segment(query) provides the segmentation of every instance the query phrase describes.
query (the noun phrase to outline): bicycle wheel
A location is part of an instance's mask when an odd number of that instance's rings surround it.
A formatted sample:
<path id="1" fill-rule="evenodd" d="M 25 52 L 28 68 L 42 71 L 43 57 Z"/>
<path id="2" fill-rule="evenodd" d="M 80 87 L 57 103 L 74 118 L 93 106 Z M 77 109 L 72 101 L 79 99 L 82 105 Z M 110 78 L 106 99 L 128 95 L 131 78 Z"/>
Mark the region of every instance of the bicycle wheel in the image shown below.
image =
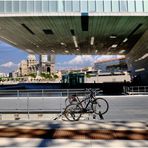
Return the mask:
<path id="1" fill-rule="evenodd" d="M 92 109 L 94 113 L 99 115 L 101 112 L 102 115 L 106 113 L 107 112 L 109 108 L 109 104 L 108 103 L 105 99 L 101 98 L 96 98 L 92 103 Z"/>
<path id="2" fill-rule="evenodd" d="M 77 104 L 78 103 L 77 98 L 76 96 L 69 96 L 69 97 L 65 99 L 65 106 L 67 106 L 71 104 Z"/>
<path id="3" fill-rule="evenodd" d="M 67 119 L 70 121 L 78 121 L 80 118 L 82 114 L 82 112 L 80 106 L 77 104 L 71 104 L 69 105 L 65 108 L 64 115 L 66 118 Z"/>

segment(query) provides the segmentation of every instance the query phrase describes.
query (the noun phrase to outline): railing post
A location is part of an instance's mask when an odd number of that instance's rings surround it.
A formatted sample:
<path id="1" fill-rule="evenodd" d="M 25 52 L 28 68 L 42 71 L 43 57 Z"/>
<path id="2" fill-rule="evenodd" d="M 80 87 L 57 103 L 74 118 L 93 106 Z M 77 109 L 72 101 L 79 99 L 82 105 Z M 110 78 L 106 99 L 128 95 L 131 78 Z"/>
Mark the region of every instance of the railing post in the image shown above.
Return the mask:
<path id="1" fill-rule="evenodd" d="M 60 103 L 60 111 L 62 115 L 62 93 L 61 91 Z"/>
<path id="2" fill-rule="evenodd" d="M 42 99 L 43 97 L 44 90 L 42 88 Z"/>
<path id="3" fill-rule="evenodd" d="M 29 113 L 29 91 L 27 94 L 27 108 L 28 120 L 30 118 Z"/>
<path id="4" fill-rule="evenodd" d="M 69 89 L 67 89 L 67 99 L 69 96 Z"/>
<path id="5" fill-rule="evenodd" d="M 133 85 L 132 87 L 132 93 L 133 91 Z"/>
<path id="6" fill-rule="evenodd" d="M 19 90 L 17 90 L 17 98 L 19 98 Z"/>
<path id="7" fill-rule="evenodd" d="M 16 110 L 18 110 L 19 106 L 19 90 L 17 90 L 17 104 L 16 102 L 17 106 L 15 107 L 17 107 Z"/>

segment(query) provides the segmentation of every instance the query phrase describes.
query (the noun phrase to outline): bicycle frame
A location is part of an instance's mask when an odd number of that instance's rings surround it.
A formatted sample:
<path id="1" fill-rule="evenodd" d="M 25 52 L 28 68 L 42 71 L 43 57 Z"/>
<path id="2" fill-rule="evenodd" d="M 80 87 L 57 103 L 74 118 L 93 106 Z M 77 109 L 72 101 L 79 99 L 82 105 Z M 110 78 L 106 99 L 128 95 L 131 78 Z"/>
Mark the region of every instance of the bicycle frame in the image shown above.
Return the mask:
<path id="1" fill-rule="evenodd" d="M 89 100 L 85 106 L 85 108 L 82 103 L 81 105 L 81 102 L 78 103 L 78 105 L 79 103 L 82 108 L 84 112 L 87 112 L 87 107 L 88 109 L 89 104 L 93 102 L 94 99 L 95 101 L 95 97 L 91 94 L 90 93 L 90 97 L 86 98 L 84 99 L 86 100 L 82 100 L 82 102 L 87 100 L 88 98 Z M 93 100 L 92 101 L 92 99 L 93 99 Z"/>

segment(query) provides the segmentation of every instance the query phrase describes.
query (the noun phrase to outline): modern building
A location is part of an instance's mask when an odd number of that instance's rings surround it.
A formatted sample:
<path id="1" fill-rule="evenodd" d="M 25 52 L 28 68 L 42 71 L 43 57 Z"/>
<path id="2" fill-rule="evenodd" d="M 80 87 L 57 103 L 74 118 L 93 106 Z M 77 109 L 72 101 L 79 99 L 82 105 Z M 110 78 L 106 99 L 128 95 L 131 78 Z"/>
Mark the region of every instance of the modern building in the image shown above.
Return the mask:
<path id="1" fill-rule="evenodd" d="M 109 59 L 103 60 L 99 61 L 101 60 L 95 62 L 94 64 L 94 68 L 96 71 L 105 72 L 119 72 L 128 71 L 126 60 L 125 58 L 112 58 L 114 59 Z"/>
<path id="2" fill-rule="evenodd" d="M 148 37 L 148 0 L 78 0 L 16 0 L 4 0 L 0 2 L 0 39 L 16 47 L 33 54 L 35 53 L 43 55 L 62 54 L 109 54 L 109 55 L 116 54 L 124 55 L 127 57 L 129 69 L 133 76 L 137 76 L 141 77 L 141 81 L 144 85 L 148 84 L 148 55 L 147 51 L 148 43 L 147 41 Z"/>

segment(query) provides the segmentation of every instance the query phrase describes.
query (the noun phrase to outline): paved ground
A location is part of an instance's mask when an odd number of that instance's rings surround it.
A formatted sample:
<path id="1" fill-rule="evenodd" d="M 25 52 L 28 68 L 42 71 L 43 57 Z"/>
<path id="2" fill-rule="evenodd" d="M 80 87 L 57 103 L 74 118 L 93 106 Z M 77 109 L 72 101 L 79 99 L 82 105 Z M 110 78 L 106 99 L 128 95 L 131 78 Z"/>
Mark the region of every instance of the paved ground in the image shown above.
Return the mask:
<path id="1" fill-rule="evenodd" d="M 120 121 L 109 122 L 85 121 L 72 122 L 54 121 L 30 121 L 32 122 L 26 121 L 2 121 L 0 125 L 0 147 L 8 147 L 12 146 L 14 147 L 18 146 L 29 147 L 33 146 L 38 147 L 48 147 L 46 146 L 55 147 L 148 147 L 148 123 L 145 121 L 138 122 Z"/>
<path id="2" fill-rule="evenodd" d="M 105 120 L 100 120 L 98 116 L 96 119 L 92 119 L 92 115 L 84 115 L 80 122 L 67 122 L 60 119 L 56 121 L 50 121 L 58 115 L 56 114 L 41 114 L 43 113 L 35 114 L 30 114 L 28 117 L 28 114 L 19 114 L 21 121 L 14 121 L 16 115 L 12 114 L 1 114 L 0 131 L 0 147 L 11 147 L 9 146 L 17 147 L 32 147 L 30 146 L 39 147 L 48 147 L 46 146 L 55 147 L 148 147 L 148 106 L 148 96 L 138 95 L 140 96 L 104 96 L 109 104 L 109 109 L 108 113 L 104 116 Z M 56 101 L 54 99 L 50 101 L 50 106 L 54 107 L 62 100 Z M 38 102 L 35 103 L 38 105 Z M 39 121 L 32 121 L 37 120 Z"/>
<path id="3" fill-rule="evenodd" d="M 105 121 L 134 121 L 147 120 L 148 118 L 148 106 L 147 108 L 148 102 L 148 96 L 146 95 L 142 95 L 126 96 L 122 95 L 124 96 L 101 96 L 104 98 L 108 101 L 109 105 L 109 109 L 107 113 L 104 116 Z M 65 107 L 64 104 L 64 102 L 65 98 L 48 98 L 49 99 L 45 101 L 45 98 L 43 101 L 40 99 L 33 99 L 31 100 L 29 108 L 34 108 L 34 109 L 38 107 L 38 106 L 42 106 L 42 109 L 38 109 L 39 112 L 42 112 L 43 110 L 44 108 L 43 107 L 48 108 L 50 108 L 54 110 L 59 110 L 60 112 L 60 109 Z M 53 120 L 56 116 L 57 118 L 58 114 L 54 113 L 50 114 L 30 114 L 28 117 L 28 114 L 19 114 L 21 120 Z M 14 120 L 15 118 L 14 114 L 6 114 L 5 111 L 3 115 L 3 112 L 0 117 L 0 119 L 5 120 Z M 81 120 L 92 120 L 92 116 L 86 115 L 84 115 L 82 119 L 81 117 Z M 3 107 L 3 103 L 8 104 L 8 108 L 10 107 L 11 109 L 11 104 L 9 104 L 9 100 L 6 101 L 8 102 L 4 102 L 1 100 L 0 104 L 1 108 L 0 109 L 5 107 Z M 23 103 L 21 102 L 20 106 L 22 106 L 22 108 L 25 103 Z M 97 115 L 96 120 L 100 120 L 100 119 Z M 44 106 L 42 103 L 44 102 Z M 28 111 L 30 112 L 31 109 Z M 62 118 L 58 119 L 61 120 L 61 119 Z M 18 111 L 20 110 L 15 110 Z"/>

